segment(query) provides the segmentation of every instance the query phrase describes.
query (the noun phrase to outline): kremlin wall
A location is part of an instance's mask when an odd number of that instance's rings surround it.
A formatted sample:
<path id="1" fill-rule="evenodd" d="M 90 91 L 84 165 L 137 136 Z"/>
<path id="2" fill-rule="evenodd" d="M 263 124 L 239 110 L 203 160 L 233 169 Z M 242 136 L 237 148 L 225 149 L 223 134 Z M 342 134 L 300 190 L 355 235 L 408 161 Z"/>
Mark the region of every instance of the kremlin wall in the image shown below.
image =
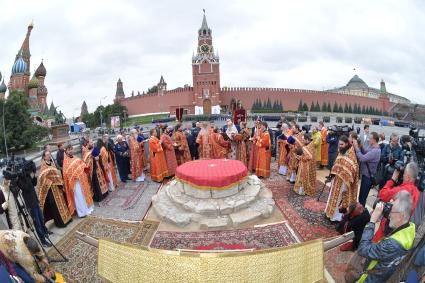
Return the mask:
<path id="1" fill-rule="evenodd" d="M 262 101 L 268 100 L 281 102 L 285 111 L 296 111 L 300 102 L 309 104 L 319 102 L 320 106 L 324 101 L 332 106 L 335 102 L 341 105 L 357 105 L 374 108 L 382 112 L 390 111 L 397 104 L 410 104 L 409 99 L 387 92 L 385 82 L 381 81 L 379 89 L 370 87 L 360 78 L 356 75 L 344 86 L 329 90 L 322 91 L 298 89 L 253 87 L 220 87 L 219 57 L 214 51 L 212 40 L 212 31 L 208 26 L 205 14 L 204 13 L 202 24 L 198 31 L 198 42 L 197 53 L 192 58 L 192 73 L 193 87 L 189 86 L 182 87 L 167 91 L 167 85 L 162 75 L 157 85 L 158 89 L 155 93 L 133 95 L 125 97 L 122 79 L 118 79 L 115 100 L 127 108 L 129 116 L 138 116 L 152 113 L 167 112 L 175 116 L 177 108 L 183 108 L 183 114 L 216 114 L 229 111 L 232 98 L 240 101 L 243 107 L 249 111 L 253 104 L 259 97 Z"/>

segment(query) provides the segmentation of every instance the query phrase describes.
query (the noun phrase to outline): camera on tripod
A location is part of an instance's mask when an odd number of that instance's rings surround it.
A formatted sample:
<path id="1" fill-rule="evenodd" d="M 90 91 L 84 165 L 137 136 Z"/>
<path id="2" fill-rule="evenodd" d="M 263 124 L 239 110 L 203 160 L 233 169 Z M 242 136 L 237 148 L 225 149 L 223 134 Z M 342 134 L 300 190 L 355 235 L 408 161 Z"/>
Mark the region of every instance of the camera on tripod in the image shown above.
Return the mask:
<path id="1" fill-rule="evenodd" d="M 381 202 L 383 203 L 383 211 L 382 213 L 383 217 L 388 218 L 393 206 L 393 204 L 389 202 L 383 202 L 380 198 L 376 199 L 373 205 L 373 209 L 375 209 L 377 204 Z"/>
<path id="2" fill-rule="evenodd" d="M 19 179 L 24 177 L 25 173 L 29 174 L 31 170 L 35 173 L 35 164 L 33 167 L 30 162 L 25 160 L 25 158 L 15 158 L 13 155 L 10 160 L 4 159 L 0 161 L 0 168 L 5 167 L 7 168 L 3 170 L 3 177 L 10 182 L 9 188 L 15 196 L 19 193 L 19 187 L 17 183 Z"/>

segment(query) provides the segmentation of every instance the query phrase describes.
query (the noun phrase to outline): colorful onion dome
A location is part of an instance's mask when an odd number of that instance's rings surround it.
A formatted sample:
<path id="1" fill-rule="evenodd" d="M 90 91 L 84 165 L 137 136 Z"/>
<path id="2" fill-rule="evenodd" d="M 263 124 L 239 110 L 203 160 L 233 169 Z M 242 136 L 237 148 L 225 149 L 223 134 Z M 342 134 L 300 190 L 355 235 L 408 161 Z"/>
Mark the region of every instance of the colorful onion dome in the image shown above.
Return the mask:
<path id="1" fill-rule="evenodd" d="M 5 93 L 7 91 L 7 87 L 4 82 L 4 80 L 2 80 L 2 83 L 0 85 L 0 93 Z"/>
<path id="2" fill-rule="evenodd" d="M 37 69 L 36 68 L 35 75 L 37 77 L 41 77 L 39 76 L 45 77 L 47 73 L 46 70 L 45 65 L 44 67 L 43 60 Z"/>
<path id="3" fill-rule="evenodd" d="M 39 82 L 38 80 L 34 75 L 30 81 L 29 81 L 28 85 L 28 89 L 37 88 L 39 87 Z"/>
<path id="4" fill-rule="evenodd" d="M 17 74 L 25 73 L 27 65 L 22 57 L 20 55 L 13 65 L 12 70 L 12 75 Z"/>

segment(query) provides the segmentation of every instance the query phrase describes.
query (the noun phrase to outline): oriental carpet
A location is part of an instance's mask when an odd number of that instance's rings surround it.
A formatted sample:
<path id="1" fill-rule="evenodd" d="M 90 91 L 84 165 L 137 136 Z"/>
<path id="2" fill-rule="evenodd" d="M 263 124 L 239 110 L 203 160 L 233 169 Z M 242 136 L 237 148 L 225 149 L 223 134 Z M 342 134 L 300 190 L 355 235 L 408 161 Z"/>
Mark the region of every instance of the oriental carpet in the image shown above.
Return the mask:
<path id="1" fill-rule="evenodd" d="M 282 222 L 268 225 L 249 228 L 217 231 L 187 232 L 158 231 L 151 243 L 150 247 L 159 249 L 172 250 L 180 249 L 199 250 L 221 250 L 244 249 L 263 249 L 268 248 L 289 246 L 300 242 L 299 238 L 291 228 L 286 220 Z"/>
<path id="2" fill-rule="evenodd" d="M 324 210 L 326 205 L 329 189 L 325 189 L 319 201 L 317 201 L 317 196 L 323 187 L 323 183 L 319 181 L 316 182 L 316 194 L 314 198 L 307 196 L 303 196 L 299 195 L 292 190 L 293 186 L 287 181 L 285 177 L 276 173 L 276 169 L 271 172 L 271 177 L 263 180 L 267 188 L 271 190 L 273 194 L 273 198 L 277 206 L 288 221 L 293 229 L 299 234 L 303 241 L 307 241 L 320 238 L 329 238 L 338 235 L 335 229 L 335 225 L 325 218 Z"/>
<path id="3" fill-rule="evenodd" d="M 142 223 L 130 223 L 98 218 L 90 217 L 85 219 L 75 227 L 63 238 L 56 245 L 60 252 L 64 254 L 69 260 L 68 262 L 53 263 L 55 269 L 63 274 L 65 278 L 71 282 L 106 282 L 97 276 L 97 258 L 98 252 L 97 248 L 85 243 L 76 238 L 76 230 L 93 237 L 110 239 L 119 242 L 128 243 L 138 245 L 148 246 L 152 237 L 159 225 L 159 222 L 149 221 L 145 221 Z M 48 253 L 50 257 L 57 259 L 61 258 L 54 249 L 50 249 Z"/>
<path id="4" fill-rule="evenodd" d="M 120 183 L 119 188 L 114 191 L 109 193 L 107 197 L 103 201 L 96 205 L 92 216 L 109 219 L 128 221 L 142 221 L 151 204 L 152 196 L 156 194 L 161 184 L 152 181 L 147 175 L 145 181 L 140 183 L 138 182 L 129 181 L 126 183 Z"/>

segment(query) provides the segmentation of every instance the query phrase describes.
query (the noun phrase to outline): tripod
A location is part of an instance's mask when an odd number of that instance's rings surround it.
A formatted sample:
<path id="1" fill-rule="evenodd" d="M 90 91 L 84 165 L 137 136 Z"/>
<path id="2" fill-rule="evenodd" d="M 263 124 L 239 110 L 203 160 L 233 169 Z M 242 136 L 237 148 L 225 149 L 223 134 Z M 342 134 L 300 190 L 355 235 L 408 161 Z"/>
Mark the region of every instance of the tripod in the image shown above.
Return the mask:
<path id="1" fill-rule="evenodd" d="M 332 180 L 333 176 L 329 173 L 329 175 L 325 177 L 325 181 L 323 186 L 317 198 L 317 201 L 320 201 L 320 197 L 321 197 L 328 183 L 330 183 Z"/>
<path id="2" fill-rule="evenodd" d="M 20 189 L 17 185 L 15 180 L 10 182 L 10 189 L 15 199 L 15 202 L 19 218 L 20 223 L 22 228 L 27 227 L 31 231 L 42 250 L 44 255 L 45 255 L 49 262 L 67 262 L 69 261 L 59 250 L 52 242 L 49 237 L 45 237 L 45 240 L 52 245 L 52 246 L 57 252 L 60 255 L 61 259 L 53 259 L 49 257 L 35 228 L 29 212 L 23 197 Z M 25 226 L 23 225 L 25 221 Z M 45 223 L 40 223 L 43 225 Z"/>

